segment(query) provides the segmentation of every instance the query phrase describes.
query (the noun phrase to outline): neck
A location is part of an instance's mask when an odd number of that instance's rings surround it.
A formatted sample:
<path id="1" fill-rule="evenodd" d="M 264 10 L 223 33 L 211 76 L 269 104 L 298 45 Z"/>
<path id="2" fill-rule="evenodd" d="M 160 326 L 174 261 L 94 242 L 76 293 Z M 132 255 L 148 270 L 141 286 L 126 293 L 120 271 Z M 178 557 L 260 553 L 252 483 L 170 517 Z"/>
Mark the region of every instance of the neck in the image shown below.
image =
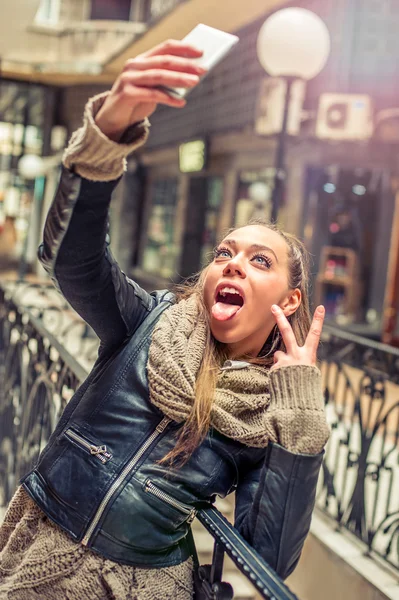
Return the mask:
<path id="1" fill-rule="evenodd" d="M 226 353 L 228 358 L 234 360 L 242 359 L 244 360 L 250 358 L 256 358 L 259 354 L 263 346 L 256 345 L 250 344 L 245 344 L 242 342 L 235 343 L 226 345 Z"/>
<path id="2" fill-rule="evenodd" d="M 225 351 L 228 359 L 237 360 L 241 359 L 244 360 L 258 357 L 268 338 L 272 330 L 271 328 L 266 334 L 263 332 L 255 338 L 252 336 L 235 343 L 225 344 Z"/>

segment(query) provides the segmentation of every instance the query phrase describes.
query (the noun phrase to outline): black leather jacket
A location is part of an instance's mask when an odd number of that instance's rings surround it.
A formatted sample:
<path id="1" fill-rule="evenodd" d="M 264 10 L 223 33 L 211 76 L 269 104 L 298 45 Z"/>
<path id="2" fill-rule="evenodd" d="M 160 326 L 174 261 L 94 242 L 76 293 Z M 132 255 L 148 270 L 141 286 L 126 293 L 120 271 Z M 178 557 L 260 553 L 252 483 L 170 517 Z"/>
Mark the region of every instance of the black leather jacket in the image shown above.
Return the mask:
<path id="1" fill-rule="evenodd" d="M 37 465 L 23 480 L 24 487 L 46 514 L 74 538 L 108 558 L 126 564 L 150 567 L 162 567 L 180 563 L 190 556 L 187 533 L 198 508 L 212 502 L 216 495 L 223 497 L 236 490 L 235 525 L 244 537 L 284 579 L 297 563 L 309 527 L 322 455 L 295 455 L 277 444 L 261 449 L 247 447 L 212 430 L 184 467 L 173 471 L 158 462 L 174 446 L 178 427 L 150 403 L 146 367 L 153 327 L 162 313 L 175 299 L 170 292 L 147 293 L 123 274 L 113 259 L 105 242 L 106 222 L 110 196 L 115 183 L 92 183 L 64 169 L 57 194 L 48 216 L 40 253 L 41 260 L 68 300 L 96 330 L 101 340 L 99 357 L 90 375 L 71 399 Z"/>

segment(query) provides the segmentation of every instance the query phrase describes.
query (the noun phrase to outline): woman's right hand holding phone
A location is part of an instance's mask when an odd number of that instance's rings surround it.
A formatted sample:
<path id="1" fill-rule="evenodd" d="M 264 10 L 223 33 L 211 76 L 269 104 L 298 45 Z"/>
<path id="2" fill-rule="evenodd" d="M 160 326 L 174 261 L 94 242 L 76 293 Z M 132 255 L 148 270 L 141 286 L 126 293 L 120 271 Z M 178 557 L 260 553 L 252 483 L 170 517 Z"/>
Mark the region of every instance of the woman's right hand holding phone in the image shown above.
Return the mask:
<path id="1" fill-rule="evenodd" d="M 167 92 L 156 88 L 160 86 L 194 88 L 207 71 L 193 60 L 202 56 L 202 51 L 195 48 L 182 41 L 168 40 L 133 59 L 127 61 L 122 72 L 115 81 L 110 93 L 95 118 L 96 124 L 107 137 L 114 141 L 118 142 L 126 129 L 133 124 L 140 121 L 149 116 L 154 112 L 158 104 L 162 104 L 178 108 L 184 107 L 187 101 L 180 99 L 171 96 Z"/>

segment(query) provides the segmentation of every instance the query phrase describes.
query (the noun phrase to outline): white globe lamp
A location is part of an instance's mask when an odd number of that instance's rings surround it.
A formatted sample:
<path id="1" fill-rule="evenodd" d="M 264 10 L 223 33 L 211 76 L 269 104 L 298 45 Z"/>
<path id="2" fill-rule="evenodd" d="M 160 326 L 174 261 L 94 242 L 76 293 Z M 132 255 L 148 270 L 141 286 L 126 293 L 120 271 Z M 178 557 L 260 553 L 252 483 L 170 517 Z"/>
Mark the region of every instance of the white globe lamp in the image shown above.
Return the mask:
<path id="1" fill-rule="evenodd" d="M 331 45 L 329 32 L 325 23 L 314 13 L 306 9 L 293 7 L 277 11 L 266 20 L 260 29 L 257 40 L 257 52 L 259 60 L 262 66 L 269 75 L 277 77 L 291 77 L 309 80 L 320 74 L 328 59 Z"/>
<path id="2" fill-rule="evenodd" d="M 265 203 L 270 199 L 270 187 L 266 182 L 258 181 L 253 183 L 249 186 L 248 191 L 249 198 L 255 202 L 260 204 Z"/>
<path id="3" fill-rule="evenodd" d="M 21 176 L 25 179 L 31 180 L 35 178 L 44 174 L 44 162 L 42 157 L 36 155 L 30 154 L 26 154 L 21 157 L 18 163 L 18 171 Z"/>

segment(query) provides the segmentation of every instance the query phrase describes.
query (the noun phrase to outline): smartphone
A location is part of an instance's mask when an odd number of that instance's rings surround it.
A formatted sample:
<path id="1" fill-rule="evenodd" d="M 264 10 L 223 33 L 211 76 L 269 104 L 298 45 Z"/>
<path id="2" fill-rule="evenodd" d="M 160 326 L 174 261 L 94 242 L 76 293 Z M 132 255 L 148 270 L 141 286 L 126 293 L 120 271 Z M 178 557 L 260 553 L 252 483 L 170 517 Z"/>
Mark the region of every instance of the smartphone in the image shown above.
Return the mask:
<path id="1" fill-rule="evenodd" d="M 237 43 L 239 39 L 236 35 L 230 34 L 218 29 L 203 24 L 199 24 L 184 37 L 183 41 L 188 42 L 199 49 L 203 51 L 203 55 L 199 58 L 193 59 L 196 63 L 205 68 L 209 71 L 225 57 L 228 53 Z M 188 88 L 175 88 L 163 86 L 158 87 L 170 95 L 177 98 L 183 98 L 192 90 Z"/>

